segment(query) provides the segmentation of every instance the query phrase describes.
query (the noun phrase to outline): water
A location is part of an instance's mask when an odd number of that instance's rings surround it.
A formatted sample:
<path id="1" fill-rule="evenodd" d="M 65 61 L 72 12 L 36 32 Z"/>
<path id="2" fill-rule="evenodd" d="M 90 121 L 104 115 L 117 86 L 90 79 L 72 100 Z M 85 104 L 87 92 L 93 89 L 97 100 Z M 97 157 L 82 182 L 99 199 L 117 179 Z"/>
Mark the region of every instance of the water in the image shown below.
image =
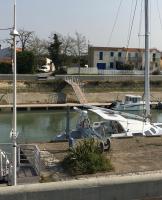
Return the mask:
<path id="1" fill-rule="evenodd" d="M 45 142 L 49 141 L 53 139 L 55 135 L 65 130 L 66 126 L 66 110 L 57 110 L 53 111 L 32 111 L 28 112 L 22 111 L 17 113 L 17 129 L 19 133 L 18 140 L 18 142 L 26 143 L 37 142 Z M 9 137 L 12 126 L 12 113 L 5 113 L 1 112 L 0 115 L 0 143 L 9 142 L 11 141 Z M 70 111 L 70 130 L 74 129 L 77 121 L 78 116 L 78 112 Z M 161 111 L 157 111 L 153 110 L 152 113 L 152 120 L 155 122 L 162 122 L 162 109 Z M 99 121 L 101 118 L 95 114 L 90 112 L 89 117 L 91 122 L 95 121 Z"/>

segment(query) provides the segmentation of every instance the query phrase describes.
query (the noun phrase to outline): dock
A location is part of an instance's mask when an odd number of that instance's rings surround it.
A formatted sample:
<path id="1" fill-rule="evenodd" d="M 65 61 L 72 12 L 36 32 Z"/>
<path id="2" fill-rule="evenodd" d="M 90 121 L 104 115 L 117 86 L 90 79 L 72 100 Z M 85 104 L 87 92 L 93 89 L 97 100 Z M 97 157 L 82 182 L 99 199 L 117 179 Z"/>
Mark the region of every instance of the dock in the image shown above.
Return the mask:
<path id="1" fill-rule="evenodd" d="M 78 103 L 72 103 L 56 104 L 17 104 L 17 110 L 25 110 L 29 111 L 34 110 L 48 110 L 63 109 L 68 107 L 72 108 L 73 107 L 84 107 L 85 105 L 88 106 L 88 105 L 90 106 L 94 106 L 105 107 L 105 108 L 109 106 L 112 102 L 101 103 L 99 102 L 93 102 L 91 103 L 82 104 Z M 0 105 L 0 111 L 12 111 L 13 107 L 13 105 L 11 104 L 6 104 L 4 105 Z M 152 108 L 154 109 L 158 103 L 159 102 L 151 102 Z"/>
<path id="2" fill-rule="evenodd" d="M 17 104 L 17 110 L 27 110 L 27 111 L 40 109 L 41 110 L 52 110 L 65 108 L 70 107 L 82 107 L 86 105 L 95 106 L 99 106 L 106 107 L 110 105 L 112 103 L 88 103 L 84 104 L 74 103 L 67 103 L 63 104 Z M 8 110 L 12 110 L 13 106 L 12 104 L 8 104 L 4 105 L 0 105 L 0 110 L 3 111 Z"/>

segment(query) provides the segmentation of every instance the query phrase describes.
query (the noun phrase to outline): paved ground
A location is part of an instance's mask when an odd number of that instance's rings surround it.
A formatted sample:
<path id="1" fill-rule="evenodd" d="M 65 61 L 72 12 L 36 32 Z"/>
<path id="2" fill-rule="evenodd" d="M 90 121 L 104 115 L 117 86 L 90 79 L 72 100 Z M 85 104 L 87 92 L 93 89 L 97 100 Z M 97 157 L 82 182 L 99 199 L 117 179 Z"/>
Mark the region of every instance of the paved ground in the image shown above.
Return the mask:
<path id="1" fill-rule="evenodd" d="M 135 173 L 153 173 L 156 171 L 162 171 L 162 137 L 134 137 L 136 138 L 118 139 L 112 139 L 111 151 L 106 155 L 110 158 L 115 169 L 113 172 L 105 173 L 98 173 L 94 175 L 89 176 L 99 176 L 104 175 L 104 176 L 115 175 L 121 175 Z M 58 160 L 62 160 L 67 153 L 68 145 L 69 144 L 61 142 L 59 143 L 51 143 L 39 144 L 39 148 L 43 151 L 48 152 L 52 155 L 55 160 L 51 166 L 47 168 L 43 171 L 42 176 L 45 181 L 55 181 L 69 179 L 73 178 L 64 174 L 62 170 L 57 167 Z M 88 176 L 78 176 L 74 178 L 79 178 L 88 177 Z"/>

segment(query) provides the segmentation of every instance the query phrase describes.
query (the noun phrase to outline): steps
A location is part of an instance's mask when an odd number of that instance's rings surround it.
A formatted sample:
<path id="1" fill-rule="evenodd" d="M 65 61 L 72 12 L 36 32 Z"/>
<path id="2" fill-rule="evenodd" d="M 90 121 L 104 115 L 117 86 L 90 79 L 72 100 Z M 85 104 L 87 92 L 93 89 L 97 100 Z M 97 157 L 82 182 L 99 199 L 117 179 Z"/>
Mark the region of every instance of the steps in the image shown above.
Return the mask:
<path id="1" fill-rule="evenodd" d="M 73 77 L 69 77 L 65 79 L 66 82 L 70 85 L 71 85 L 76 95 L 78 100 L 80 103 L 80 104 L 84 104 L 88 103 L 82 90 L 81 89 L 79 82 L 79 79 L 77 78 L 74 79 Z"/>

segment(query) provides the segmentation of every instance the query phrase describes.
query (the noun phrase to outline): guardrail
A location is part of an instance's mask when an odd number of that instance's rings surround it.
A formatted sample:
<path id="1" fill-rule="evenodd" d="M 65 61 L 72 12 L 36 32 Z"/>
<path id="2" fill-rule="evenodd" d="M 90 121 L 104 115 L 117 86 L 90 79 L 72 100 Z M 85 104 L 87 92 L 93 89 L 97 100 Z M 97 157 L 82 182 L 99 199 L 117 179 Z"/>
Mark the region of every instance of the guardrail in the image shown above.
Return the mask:
<path id="1" fill-rule="evenodd" d="M 40 151 L 37 145 L 21 144 L 19 145 L 18 146 L 18 165 L 19 167 L 26 166 L 32 166 L 35 170 L 38 176 L 39 174 L 40 176 Z"/>

